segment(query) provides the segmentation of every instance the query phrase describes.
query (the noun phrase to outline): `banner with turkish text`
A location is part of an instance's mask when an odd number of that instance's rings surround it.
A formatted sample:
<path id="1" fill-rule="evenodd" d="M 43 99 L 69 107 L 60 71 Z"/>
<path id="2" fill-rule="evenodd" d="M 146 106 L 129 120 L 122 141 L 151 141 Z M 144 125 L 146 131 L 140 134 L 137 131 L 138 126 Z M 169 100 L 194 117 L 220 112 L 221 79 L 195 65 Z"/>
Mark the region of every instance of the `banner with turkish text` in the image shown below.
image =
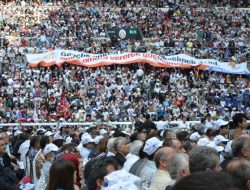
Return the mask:
<path id="1" fill-rule="evenodd" d="M 124 53 L 118 52 L 99 54 L 92 54 L 80 52 L 69 50 L 54 50 L 39 54 L 27 54 L 26 57 L 30 67 L 42 66 L 47 67 L 54 65 L 59 66 L 66 62 L 68 63 L 86 67 L 98 67 L 107 65 L 118 64 L 146 63 L 156 67 L 167 68 L 195 68 L 203 70 L 213 71 L 225 73 L 250 75 L 247 62 L 243 63 L 237 64 L 233 62 L 221 62 L 214 59 L 197 59 L 193 57 L 184 54 L 180 54 L 171 56 L 159 55 L 148 53 Z"/>

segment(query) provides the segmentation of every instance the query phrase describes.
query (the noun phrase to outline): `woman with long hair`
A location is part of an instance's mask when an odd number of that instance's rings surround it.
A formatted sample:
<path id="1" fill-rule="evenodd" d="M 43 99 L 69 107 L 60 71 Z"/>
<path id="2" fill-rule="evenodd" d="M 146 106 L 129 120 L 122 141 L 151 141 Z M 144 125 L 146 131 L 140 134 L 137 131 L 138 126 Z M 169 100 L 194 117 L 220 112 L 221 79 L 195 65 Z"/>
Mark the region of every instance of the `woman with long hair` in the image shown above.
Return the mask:
<path id="1" fill-rule="evenodd" d="M 56 160 L 58 161 L 54 161 L 50 169 L 49 181 L 47 186 L 46 189 L 47 190 L 79 190 L 79 188 L 78 187 L 74 185 L 75 181 L 75 171 L 76 171 L 74 166 L 73 163 L 67 160 Z"/>
<path id="2" fill-rule="evenodd" d="M 75 168 L 76 174 L 76 179 L 75 184 L 79 187 L 81 187 L 82 183 L 83 175 L 83 167 L 82 162 L 83 162 L 80 155 L 79 151 L 77 149 L 75 144 L 72 143 L 66 144 L 61 147 L 59 152 L 58 153 L 55 157 L 56 160 L 68 160 L 72 162 Z"/>

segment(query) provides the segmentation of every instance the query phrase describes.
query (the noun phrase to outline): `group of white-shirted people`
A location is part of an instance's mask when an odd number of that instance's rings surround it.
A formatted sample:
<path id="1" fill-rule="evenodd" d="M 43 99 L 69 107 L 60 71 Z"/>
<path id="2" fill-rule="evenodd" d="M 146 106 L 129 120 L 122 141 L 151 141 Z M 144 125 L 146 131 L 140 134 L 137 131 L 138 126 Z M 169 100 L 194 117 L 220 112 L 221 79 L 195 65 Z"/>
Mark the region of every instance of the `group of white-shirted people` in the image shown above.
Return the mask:
<path id="1" fill-rule="evenodd" d="M 188 129 L 178 128 L 166 128 L 158 130 L 156 124 L 150 120 L 150 115 L 145 115 L 145 121 L 135 123 L 132 128 L 115 125 L 109 126 L 101 123 L 92 127 L 70 126 L 59 125 L 59 128 L 47 126 L 35 127 L 2 127 L 0 135 L 0 189 L 7 190 L 25 189 L 50 190 L 109 190 L 113 189 L 136 190 L 195 189 L 214 189 L 227 190 L 231 189 L 246 190 L 250 189 L 250 137 L 247 133 L 247 115 L 242 113 L 236 113 L 231 122 L 220 120 L 213 122 L 206 120 L 207 125 L 198 124 Z"/>
<path id="2" fill-rule="evenodd" d="M 250 85 L 248 76 L 228 74 L 190 69 L 166 69 L 156 68 L 144 63 L 129 65 L 114 65 L 97 68 L 87 68 L 65 63 L 60 67 L 42 67 L 30 68 L 24 56 L 28 53 L 41 53 L 52 50 L 69 49 L 88 53 L 143 52 L 166 55 L 185 54 L 198 58 L 211 59 L 238 64 L 249 60 L 249 6 L 246 1 L 221 1 L 155 0 L 151 1 L 145 0 L 47 1 L 19 0 L 5 4 L 0 1 L 0 121 L 1 125 L 0 130 L 0 190 L 186 190 L 250 190 L 250 139 L 247 120 L 250 116 Z M 144 39 L 110 39 L 106 32 L 107 27 L 127 28 L 137 26 Z M 112 124 L 112 122 L 127 122 L 131 125 Z M 81 123 L 78 125 L 64 125 L 65 122 Z M 94 123 L 90 126 L 80 125 L 87 122 Z M 42 125 L 48 121 L 51 125 Z M 8 123 L 20 123 L 15 126 Z M 28 127 L 21 123 L 30 123 Z M 31 123 L 41 123 L 38 126 Z"/>

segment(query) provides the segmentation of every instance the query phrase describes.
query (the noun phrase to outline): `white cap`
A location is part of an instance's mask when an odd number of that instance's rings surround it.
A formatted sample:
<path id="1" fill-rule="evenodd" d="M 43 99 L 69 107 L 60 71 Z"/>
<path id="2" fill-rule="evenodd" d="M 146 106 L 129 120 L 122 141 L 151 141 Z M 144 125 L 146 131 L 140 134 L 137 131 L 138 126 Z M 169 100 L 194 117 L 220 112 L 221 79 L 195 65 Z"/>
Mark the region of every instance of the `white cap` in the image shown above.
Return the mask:
<path id="1" fill-rule="evenodd" d="M 58 148 L 55 144 L 52 143 L 48 144 L 47 144 L 44 149 L 44 155 L 50 154 L 49 153 L 54 151 L 55 152 L 59 151 L 58 150 Z"/>
<path id="2" fill-rule="evenodd" d="M 68 136 L 65 140 L 65 144 L 68 144 L 72 142 L 72 138 Z"/>
<path id="3" fill-rule="evenodd" d="M 38 127 L 37 132 L 40 131 L 42 131 L 44 133 L 47 131 L 43 128 L 39 128 Z"/>
<path id="4" fill-rule="evenodd" d="M 101 129 L 99 133 L 101 135 L 107 134 L 109 132 L 107 130 L 103 129 Z"/>
<path id="5" fill-rule="evenodd" d="M 141 179 L 138 177 L 124 170 L 117 170 L 104 177 L 104 183 L 102 189 L 103 190 L 138 190 L 140 189 Z"/>
<path id="6" fill-rule="evenodd" d="M 206 146 L 209 147 L 213 148 L 218 152 L 220 152 L 224 150 L 224 147 L 221 146 L 217 146 L 214 141 L 210 141 L 210 143 Z"/>
<path id="7" fill-rule="evenodd" d="M 109 136 L 111 136 L 116 132 L 113 130 L 111 130 L 109 134 Z"/>
<path id="8" fill-rule="evenodd" d="M 218 135 L 214 138 L 213 142 L 214 141 L 216 145 L 220 144 L 222 142 L 228 142 L 229 140 L 228 138 L 227 140 L 224 136 L 220 135 Z"/>
<path id="9" fill-rule="evenodd" d="M 43 135 L 47 136 L 51 136 L 55 134 L 54 133 L 50 131 L 48 131 Z"/>
<path id="10" fill-rule="evenodd" d="M 98 144 L 100 140 L 104 138 L 101 134 L 100 136 L 96 136 L 94 139 L 95 144 Z"/>
<path id="11" fill-rule="evenodd" d="M 145 142 L 145 145 L 143 151 L 149 155 L 153 155 L 151 154 L 155 153 L 156 150 L 162 146 L 163 142 L 156 138 L 157 137 L 153 137 L 149 139 Z"/>
<path id="12" fill-rule="evenodd" d="M 217 152 L 222 152 L 224 149 L 224 147 L 220 146 L 216 146 L 215 149 Z"/>
<path id="13" fill-rule="evenodd" d="M 198 132 L 195 132 L 191 134 L 189 139 L 196 142 L 200 139 L 201 135 L 200 136 Z"/>
<path id="14" fill-rule="evenodd" d="M 95 142 L 93 138 L 87 133 L 86 133 L 82 135 L 81 142 L 83 145 L 90 143 L 94 143 Z"/>
<path id="15" fill-rule="evenodd" d="M 229 124 L 229 121 L 219 120 L 217 120 L 216 125 L 216 130 L 219 130 L 221 126 L 225 126 Z"/>
<path id="16" fill-rule="evenodd" d="M 18 130 L 14 132 L 14 135 L 15 137 L 22 133 L 20 130 Z"/>
<path id="17" fill-rule="evenodd" d="M 210 140 L 206 137 L 199 139 L 197 143 L 197 146 L 207 146 L 210 142 Z"/>

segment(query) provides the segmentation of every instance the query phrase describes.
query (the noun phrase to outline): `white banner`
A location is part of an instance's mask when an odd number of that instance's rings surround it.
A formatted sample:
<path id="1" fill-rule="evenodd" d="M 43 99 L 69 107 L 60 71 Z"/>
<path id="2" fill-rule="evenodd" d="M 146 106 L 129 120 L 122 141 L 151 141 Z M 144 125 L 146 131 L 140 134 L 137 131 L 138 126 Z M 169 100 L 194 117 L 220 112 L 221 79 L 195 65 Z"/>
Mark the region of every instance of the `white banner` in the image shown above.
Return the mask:
<path id="1" fill-rule="evenodd" d="M 203 70 L 215 71 L 219 72 L 235 74 L 240 74 L 249 75 L 250 73 L 246 62 L 244 63 L 237 64 L 233 62 L 221 62 L 214 59 L 197 59 L 193 57 L 184 54 L 180 54 L 172 56 L 168 56 L 152 54 L 148 53 L 122 53 L 118 52 L 110 54 L 111 53 L 99 54 L 91 54 L 68 50 L 55 50 L 40 54 L 27 54 L 26 56 L 29 63 L 30 67 L 43 66 L 47 67 L 53 65 L 60 66 L 65 62 L 77 65 L 88 67 L 97 67 L 105 65 L 120 64 L 143 63 L 147 63 L 151 65 L 156 67 L 171 68 L 177 67 L 178 68 L 195 68 Z"/>

